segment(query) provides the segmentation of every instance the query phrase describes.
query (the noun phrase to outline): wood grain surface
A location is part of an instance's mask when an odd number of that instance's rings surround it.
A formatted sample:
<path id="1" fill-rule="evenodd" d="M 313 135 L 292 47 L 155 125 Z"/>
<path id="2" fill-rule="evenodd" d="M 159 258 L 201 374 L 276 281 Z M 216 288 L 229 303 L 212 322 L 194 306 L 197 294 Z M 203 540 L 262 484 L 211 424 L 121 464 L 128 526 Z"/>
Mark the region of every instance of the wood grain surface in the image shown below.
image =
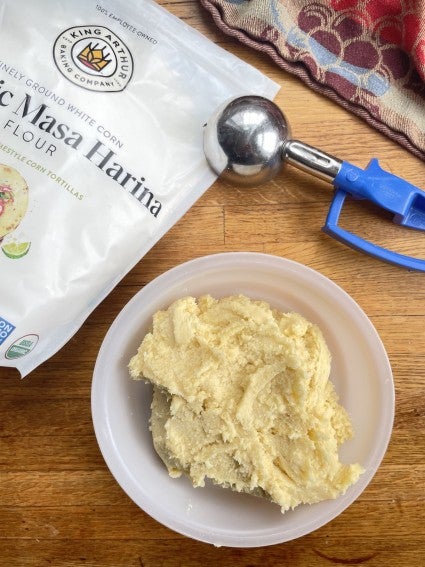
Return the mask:
<path id="1" fill-rule="evenodd" d="M 343 246 L 321 232 L 332 192 L 327 185 L 292 168 L 286 168 L 277 179 L 263 187 L 243 192 L 218 181 L 136 266 L 90 316 L 74 337 L 53 357 L 22 381 L 13 369 L 0 368 L 0 565 L 17 567 L 74 566 L 113 567 L 287 566 L 311 566 L 350 565 L 419 567 L 425 564 L 425 274 L 409 272 L 373 259 Z M 393 434 L 385 458 L 369 486 L 356 502 L 330 523 L 303 538 L 283 544 L 253 549 L 218 548 L 186 538 L 165 528 L 139 509 L 126 495 L 109 472 L 100 453 L 93 430 L 90 403 L 92 373 L 101 342 L 117 314 L 136 292 L 158 275 L 180 263 L 210 253 L 227 251 L 259 251 L 295 260 L 324 274 L 348 292 L 371 319 L 382 339 L 392 365 L 396 394 L 396 413 Z M 364 168 L 371 156 L 379 156 L 383 167 L 425 188 L 425 164 L 342 108 L 308 89 L 297 79 L 276 67 L 266 55 L 257 53 L 221 33 L 195 0 L 172 1 L 159 3 L 229 51 L 256 66 L 282 86 L 276 100 L 288 116 L 294 136 Z M 344 225 L 381 244 L 425 259 L 425 236 L 396 226 L 372 207 L 354 203 L 345 212 Z"/>

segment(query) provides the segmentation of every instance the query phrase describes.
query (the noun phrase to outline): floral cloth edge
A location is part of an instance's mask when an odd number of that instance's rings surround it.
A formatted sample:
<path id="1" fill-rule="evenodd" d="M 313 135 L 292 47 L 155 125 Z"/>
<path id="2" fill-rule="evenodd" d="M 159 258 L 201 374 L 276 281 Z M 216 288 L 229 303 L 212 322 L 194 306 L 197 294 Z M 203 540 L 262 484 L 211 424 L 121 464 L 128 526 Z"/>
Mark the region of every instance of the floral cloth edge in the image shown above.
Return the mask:
<path id="1" fill-rule="evenodd" d="M 266 53 L 283 69 L 298 76 L 311 88 L 323 94 L 366 121 L 373 127 L 399 143 L 415 155 L 425 161 L 425 35 L 425 2 L 409 0 L 365 0 L 361 1 L 345 0 L 320 1 L 299 0 L 200 0 L 201 4 L 209 11 L 218 27 L 244 44 Z"/>

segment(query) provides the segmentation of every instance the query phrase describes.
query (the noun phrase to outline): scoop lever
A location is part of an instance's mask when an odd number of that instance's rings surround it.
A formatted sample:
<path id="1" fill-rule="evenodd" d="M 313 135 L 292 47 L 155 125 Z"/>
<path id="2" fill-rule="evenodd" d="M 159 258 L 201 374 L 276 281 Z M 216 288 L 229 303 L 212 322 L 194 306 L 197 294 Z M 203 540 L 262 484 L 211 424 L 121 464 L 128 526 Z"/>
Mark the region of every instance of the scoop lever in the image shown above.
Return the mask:
<path id="1" fill-rule="evenodd" d="M 356 198 L 367 199 L 376 204 L 380 207 L 394 213 L 393 219 L 395 223 L 417 230 L 425 230 L 425 192 L 406 181 L 386 171 L 380 167 L 378 160 L 374 158 L 369 163 L 365 171 L 344 161 L 333 182 L 334 186 L 338 189 L 342 189 Z"/>

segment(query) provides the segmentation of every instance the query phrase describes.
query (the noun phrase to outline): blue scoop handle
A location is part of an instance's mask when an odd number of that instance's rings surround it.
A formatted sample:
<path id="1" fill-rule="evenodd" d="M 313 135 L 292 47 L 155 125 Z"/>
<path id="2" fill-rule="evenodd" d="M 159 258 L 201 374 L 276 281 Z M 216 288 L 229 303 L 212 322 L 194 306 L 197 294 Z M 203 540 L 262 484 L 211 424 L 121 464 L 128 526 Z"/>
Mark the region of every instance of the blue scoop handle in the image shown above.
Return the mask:
<path id="1" fill-rule="evenodd" d="M 347 162 L 342 162 L 340 169 L 334 179 L 333 183 L 336 188 L 323 231 L 349 246 L 384 261 L 412 270 L 425 272 L 425 260 L 403 255 L 376 245 L 338 226 L 339 217 L 347 194 L 359 199 L 367 199 L 394 214 L 393 220 L 398 224 L 418 230 L 425 230 L 425 192 L 396 176 L 384 170 L 380 167 L 377 159 L 372 159 L 367 168 L 363 170 Z"/>
<path id="2" fill-rule="evenodd" d="M 381 208 L 392 213 L 394 222 L 403 226 L 418 230 L 425 231 L 425 192 L 406 181 L 382 169 L 376 159 L 371 160 L 365 170 L 327 154 L 318 149 L 297 140 L 288 140 L 285 145 L 285 157 L 289 163 L 300 169 L 316 176 L 333 184 L 335 188 L 334 195 L 323 230 L 345 244 L 380 259 L 411 270 L 425 271 L 425 260 L 415 258 L 400 254 L 376 245 L 338 226 L 338 220 L 345 199 L 348 194 L 357 199 L 366 199 L 374 203 Z"/>

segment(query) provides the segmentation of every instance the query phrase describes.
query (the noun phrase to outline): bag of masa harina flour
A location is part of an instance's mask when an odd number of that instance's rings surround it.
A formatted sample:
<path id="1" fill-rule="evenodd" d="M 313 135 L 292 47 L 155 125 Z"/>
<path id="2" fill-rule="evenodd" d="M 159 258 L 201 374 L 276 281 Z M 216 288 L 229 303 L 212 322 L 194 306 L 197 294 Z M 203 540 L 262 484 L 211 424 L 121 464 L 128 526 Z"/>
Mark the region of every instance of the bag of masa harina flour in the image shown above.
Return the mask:
<path id="1" fill-rule="evenodd" d="M 0 0 L 0 275 L 0 357 L 2 366 L 16 366 L 23 377 L 53 354 L 75 333 L 88 315 L 130 269 L 183 214 L 215 180 L 202 153 L 202 127 L 216 106 L 233 96 L 252 92 L 271 98 L 277 93 L 277 85 L 249 66 L 217 46 L 153 2 L 145 0 L 55 1 Z"/>

